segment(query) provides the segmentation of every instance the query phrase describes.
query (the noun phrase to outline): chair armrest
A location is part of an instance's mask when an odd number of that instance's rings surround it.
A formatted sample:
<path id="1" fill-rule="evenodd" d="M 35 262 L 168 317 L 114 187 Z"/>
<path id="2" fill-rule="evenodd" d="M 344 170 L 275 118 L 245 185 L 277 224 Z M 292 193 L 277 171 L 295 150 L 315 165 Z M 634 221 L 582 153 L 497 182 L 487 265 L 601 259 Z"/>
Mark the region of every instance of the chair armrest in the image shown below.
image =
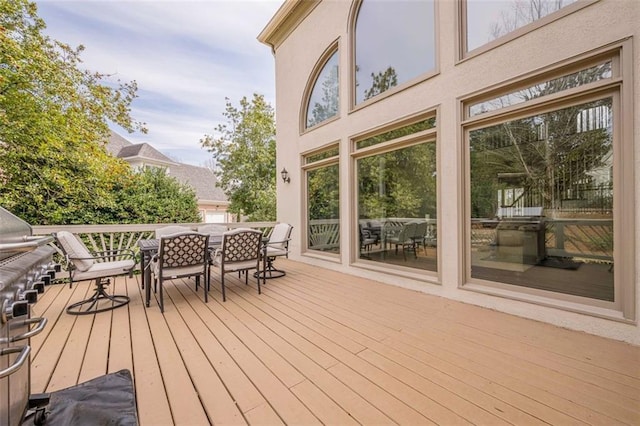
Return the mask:
<path id="1" fill-rule="evenodd" d="M 94 255 L 99 256 L 135 256 L 135 253 L 130 249 L 115 249 L 117 250 L 112 250 L 98 251 L 93 253 Z"/>
<path id="2" fill-rule="evenodd" d="M 99 252 L 94 252 L 95 255 L 90 257 L 74 257 L 66 256 L 70 260 L 91 260 L 110 259 L 116 257 L 121 257 L 125 259 L 129 259 L 136 260 L 136 255 L 132 250 L 128 249 L 123 249 L 121 250 L 111 250 Z"/>
<path id="3" fill-rule="evenodd" d="M 280 241 L 273 241 L 269 240 L 266 244 L 268 246 L 273 245 L 271 244 L 275 244 L 288 243 L 291 239 L 292 238 L 288 238 L 288 239 Z"/>

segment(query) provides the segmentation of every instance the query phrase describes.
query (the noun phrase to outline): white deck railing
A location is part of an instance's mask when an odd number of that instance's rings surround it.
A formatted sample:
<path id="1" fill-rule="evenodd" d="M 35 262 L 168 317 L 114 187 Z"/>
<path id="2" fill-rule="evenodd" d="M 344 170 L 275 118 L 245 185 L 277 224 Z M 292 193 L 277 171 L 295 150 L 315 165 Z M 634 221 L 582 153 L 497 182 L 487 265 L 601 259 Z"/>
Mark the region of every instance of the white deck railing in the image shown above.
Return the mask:
<path id="1" fill-rule="evenodd" d="M 188 227 L 196 231 L 198 226 L 207 225 L 203 223 L 182 223 L 178 224 L 131 224 L 99 225 L 60 225 L 32 226 L 33 235 L 49 235 L 64 230 L 80 236 L 90 249 L 94 251 L 121 250 L 130 249 L 137 253 L 138 251 L 138 241 L 143 239 L 154 238 L 156 229 L 172 225 L 178 225 Z M 232 229 L 242 227 L 258 229 L 264 232 L 269 233 L 275 222 L 235 222 L 233 223 L 222 223 L 220 224 Z"/>

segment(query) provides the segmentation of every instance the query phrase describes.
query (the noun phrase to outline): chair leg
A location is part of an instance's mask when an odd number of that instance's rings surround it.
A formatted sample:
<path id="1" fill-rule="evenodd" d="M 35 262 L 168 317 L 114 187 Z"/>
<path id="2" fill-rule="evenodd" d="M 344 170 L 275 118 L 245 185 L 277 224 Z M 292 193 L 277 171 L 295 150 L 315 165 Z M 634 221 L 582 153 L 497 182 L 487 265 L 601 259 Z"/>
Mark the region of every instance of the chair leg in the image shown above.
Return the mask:
<path id="1" fill-rule="evenodd" d="M 224 276 L 224 272 L 221 272 L 221 290 L 222 292 L 223 302 L 226 301 L 225 288 Z"/>
<path id="2" fill-rule="evenodd" d="M 129 303 L 130 299 L 127 295 L 112 295 L 107 293 L 105 287 L 111 282 L 106 278 L 95 278 L 95 284 L 96 288 L 93 294 L 90 298 L 74 303 L 66 308 L 66 313 L 73 315 L 80 315 L 95 314 L 101 312 L 112 310 L 125 305 Z M 104 303 L 100 304 L 101 300 Z"/>
<path id="3" fill-rule="evenodd" d="M 286 275 L 286 272 L 282 270 L 276 269 L 273 264 L 275 257 L 266 257 L 266 268 L 263 270 L 259 270 L 254 273 L 254 277 L 262 276 L 265 281 L 262 283 L 266 284 L 266 279 L 278 278 Z"/>
<path id="4" fill-rule="evenodd" d="M 203 287 L 204 297 L 205 303 L 208 303 L 208 283 L 205 281 L 202 286 Z M 205 279 L 205 277 L 207 273 L 206 270 L 203 274 L 203 282 Z"/>
<path id="5" fill-rule="evenodd" d="M 163 295 L 163 281 L 164 280 L 160 279 L 159 292 L 159 306 L 162 314 L 164 312 Z"/>
<path id="6" fill-rule="evenodd" d="M 258 293 L 261 294 L 261 286 L 260 281 L 261 275 L 259 269 L 258 270 L 258 274 L 256 278 L 257 279 Z M 263 282 L 266 284 L 266 275 L 262 275 Z"/>

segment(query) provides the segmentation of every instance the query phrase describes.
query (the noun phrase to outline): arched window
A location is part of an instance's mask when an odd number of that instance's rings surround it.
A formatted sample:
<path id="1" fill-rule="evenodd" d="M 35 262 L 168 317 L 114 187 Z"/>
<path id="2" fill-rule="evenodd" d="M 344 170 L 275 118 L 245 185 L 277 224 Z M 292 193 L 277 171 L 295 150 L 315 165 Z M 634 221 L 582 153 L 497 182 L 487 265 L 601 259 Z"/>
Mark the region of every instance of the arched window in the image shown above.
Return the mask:
<path id="1" fill-rule="evenodd" d="M 339 108 L 339 74 L 338 51 L 334 50 L 322 67 L 316 78 L 309 96 L 306 111 L 306 115 L 305 128 L 309 128 L 337 115 Z"/>
<path id="2" fill-rule="evenodd" d="M 355 105 L 365 101 L 395 86 L 400 85 L 430 71 L 435 70 L 436 57 L 435 46 L 434 1 L 430 0 L 413 1 L 399 0 L 393 2 L 362 0 L 355 21 L 355 80 Z"/>

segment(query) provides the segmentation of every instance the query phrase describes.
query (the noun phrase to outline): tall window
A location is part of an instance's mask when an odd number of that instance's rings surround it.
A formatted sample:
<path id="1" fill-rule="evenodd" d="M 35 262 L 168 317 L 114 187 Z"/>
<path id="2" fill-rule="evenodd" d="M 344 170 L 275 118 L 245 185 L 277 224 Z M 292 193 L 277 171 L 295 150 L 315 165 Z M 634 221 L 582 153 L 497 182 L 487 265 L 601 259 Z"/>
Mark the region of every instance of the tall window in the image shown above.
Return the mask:
<path id="1" fill-rule="evenodd" d="M 338 54 L 337 49 L 328 59 L 318 74 L 310 94 L 306 110 L 306 117 L 305 128 L 309 128 L 325 121 L 330 118 L 337 116 L 339 108 L 339 75 Z"/>
<path id="2" fill-rule="evenodd" d="M 306 177 L 307 209 L 307 249 L 334 253 L 340 253 L 340 223 L 339 216 L 340 212 L 339 195 L 339 147 L 335 145 L 329 148 L 309 154 L 304 157 L 304 168 Z"/>
<path id="3" fill-rule="evenodd" d="M 584 103 L 471 131 L 469 136 L 471 157 L 471 207 L 474 237 L 471 262 L 471 277 L 614 302 L 613 245 L 613 177 L 610 172 L 613 167 L 612 118 L 612 98 L 606 97 L 593 102 Z M 598 112 L 597 118 L 587 127 L 581 117 L 594 115 Z"/>
<path id="4" fill-rule="evenodd" d="M 525 27 L 535 22 L 541 23 L 559 18 L 562 14 L 553 15 L 560 10 L 569 11 L 584 6 L 593 2 L 592 0 L 497 0 L 493 1 L 481 0 L 467 0 L 463 3 L 464 20 L 466 29 L 464 38 L 465 46 L 464 52 L 469 52 L 480 47 L 499 39 L 508 39 L 508 35 L 516 35 L 519 29 L 523 28 L 520 33 L 526 31 Z"/>
<path id="5" fill-rule="evenodd" d="M 432 271 L 437 271 L 437 214 L 435 116 L 380 134 L 354 141 L 357 173 L 358 259 Z"/>
<path id="6" fill-rule="evenodd" d="M 621 77 L 618 59 L 613 55 L 585 62 L 581 69 L 577 63 L 570 67 L 580 71 L 568 73 L 557 70 L 554 78 L 542 77 L 537 85 L 529 83 L 520 90 L 504 92 L 494 91 L 483 98 L 466 102 L 469 183 L 468 212 L 469 276 L 471 280 L 532 294 L 624 311 L 623 294 L 628 294 L 621 284 L 630 267 L 619 250 L 618 221 L 633 229 L 620 197 L 625 197 L 623 170 L 629 167 L 620 152 L 626 150 L 620 131 L 621 115 L 619 86 L 611 83 L 612 77 Z M 509 107 L 501 118 L 501 100 L 510 100 L 504 104 Z M 568 98 L 561 97 L 567 90 Z"/>
<path id="7" fill-rule="evenodd" d="M 435 41 L 434 4 L 433 0 L 412 1 L 408 0 L 384 1 L 362 0 L 359 8 L 355 25 L 355 103 L 358 104 L 364 101 L 415 78 L 422 74 L 435 69 Z"/>

